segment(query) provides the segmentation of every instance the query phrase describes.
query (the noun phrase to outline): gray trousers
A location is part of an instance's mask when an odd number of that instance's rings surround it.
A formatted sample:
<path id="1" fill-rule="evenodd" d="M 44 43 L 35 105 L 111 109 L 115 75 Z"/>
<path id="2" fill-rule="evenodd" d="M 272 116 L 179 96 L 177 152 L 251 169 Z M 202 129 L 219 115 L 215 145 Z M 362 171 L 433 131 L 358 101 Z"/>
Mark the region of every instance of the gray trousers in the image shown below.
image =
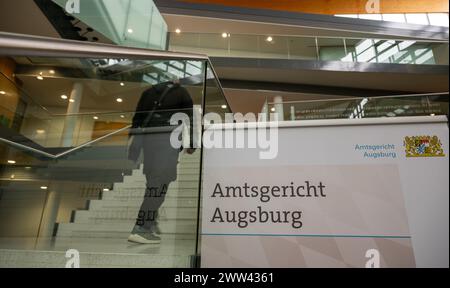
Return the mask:
<path id="1" fill-rule="evenodd" d="M 133 229 L 132 233 L 143 232 L 153 232 L 157 223 L 158 211 L 165 199 L 169 184 L 177 178 L 176 168 L 178 163 L 178 157 L 180 150 L 173 148 L 170 144 L 170 133 L 150 133 L 144 136 L 144 145 L 143 149 L 144 155 L 144 173 L 146 176 L 146 189 L 144 199 L 137 216 L 135 225 Z"/>
<path id="2" fill-rule="evenodd" d="M 165 199 L 167 192 L 168 187 L 171 181 L 163 176 L 157 176 L 153 177 L 150 175 L 146 175 L 147 182 L 147 186 L 144 197 L 143 203 L 142 203 L 137 216 L 135 225 L 132 232 L 134 233 L 141 232 L 143 233 L 148 232 L 153 232 L 157 222 L 158 216 L 158 211 Z"/>

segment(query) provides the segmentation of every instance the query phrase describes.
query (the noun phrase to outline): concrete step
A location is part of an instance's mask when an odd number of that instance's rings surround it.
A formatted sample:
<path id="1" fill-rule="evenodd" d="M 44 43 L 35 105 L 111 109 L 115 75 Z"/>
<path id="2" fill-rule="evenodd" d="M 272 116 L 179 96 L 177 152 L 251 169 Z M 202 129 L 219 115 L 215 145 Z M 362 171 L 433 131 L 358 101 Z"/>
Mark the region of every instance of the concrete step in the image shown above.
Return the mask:
<path id="1" fill-rule="evenodd" d="M 117 239 L 126 240 L 130 234 L 131 229 L 130 231 L 87 231 L 78 231 L 74 232 L 66 231 L 57 234 L 55 239 L 63 238 L 80 239 L 85 239 L 83 238 L 92 239 L 97 239 L 101 238 L 108 239 Z M 196 233 L 164 233 L 159 237 L 169 240 L 196 240 Z"/>
<path id="2" fill-rule="evenodd" d="M 143 175 L 131 175 L 129 176 L 125 176 L 123 179 L 123 183 L 145 182 L 146 182 L 146 177 Z M 177 181 L 199 181 L 199 174 L 177 174 Z"/>
<path id="3" fill-rule="evenodd" d="M 199 185 L 198 180 L 194 181 L 179 180 L 181 181 L 177 181 L 170 183 L 169 188 L 170 189 L 175 189 L 194 188 L 198 188 Z M 114 185 L 114 190 L 118 189 L 129 188 L 133 189 L 142 188 L 146 189 L 146 183 L 143 181 L 136 181 L 132 182 L 128 182 L 116 183 Z"/>
<path id="4" fill-rule="evenodd" d="M 84 252 L 80 252 L 80 267 L 83 268 L 161 268 L 186 268 L 190 267 L 190 256 L 186 255 L 167 255 L 132 253 L 106 253 Z M 27 250 L 18 250 L 0 249 L 0 268 L 64 268 L 67 262 L 66 251 L 49 251 Z"/>
<path id="5" fill-rule="evenodd" d="M 131 200 L 142 201 L 145 193 L 145 186 L 140 188 L 131 188 L 115 189 L 111 191 L 105 192 L 103 193 L 102 200 L 107 200 L 126 201 Z M 182 189 L 173 189 L 169 188 L 166 195 L 166 198 L 171 197 L 180 199 L 193 198 L 198 199 L 198 189 L 194 188 Z"/>
<path id="6" fill-rule="evenodd" d="M 94 235 L 96 234 L 111 235 L 112 238 L 117 233 L 121 234 L 122 233 L 129 234 L 131 231 L 135 223 L 130 221 L 129 223 L 100 224 L 95 225 L 83 223 L 60 223 L 58 226 L 57 236 L 62 237 L 87 237 L 87 235 Z M 196 234 L 196 220 L 167 220 L 158 224 L 162 234 Z"/>
<path id="7" fill-rule="evenodd" d="M 51 168 L 53 169 L 38 170 L 37 174 L 40 180 L 51 180 L 68 181 L 79 182 L 100 183 L 98 182 L 107 183 L 112 183 L 122 181 L 124 174 L 128 174 L 128 172 L 120 169 L 101 170 L 91 169 L 85 169 L 81 171 L 69 171 L 72 169 L 63 169 L 59 170 L 55 168 Z"/>
<path id="8" fill-rule="evenodd" d="M 144 196 L 142 199 L 133 199 L 124 201 L 112 200 L 89 200 L 89 210 L 100 210 L 120 208 L 139 208 L 144 200 Z M 164 202 L 162 207 L 175 209 L 178 208 L 196 208 L 198 203 L 197 198 L 182 198 L 184 199 L 173 197 L 167 197 Z"/>
<path id="9" fill-rule="evenodd" d="M 105 224 L 134 223 L 138 214 L 138 207 L 136 210 L 130 209 L 113 210 L 87 211 L 81 211 L 83 210 L 76 211 L 74 218 L 74 223 L 97 224 Z M 186 220 L 195 221 L 197 216 L 197 208 L 179 208 L 175 209 L 171 208 L 161 208 L 159 211 L 159 222 L 161 223 L 165 221 L 172 220 Z"/>
<path id="10" fill-rule="evenodd" d="M 182 165 L 182 167 L 181 168 L 180 165 L 177 168 L 177 174 L 192 174 L 199 175 L 200 168 L 198 167 L 200 166 L 190 166 Z M 145 177 L 143 170 L 135 170 L 137 169 L 133 170 L 131 175 L 134 176 L 140 176 Z"/>
<path id="11" fill-rule="evenodd" d="M 194 162 L 179 162 L 177 166 L 177 169 L 195 169 L 193 168 L 199 169 L 200 165 L 200 163 Z"/>
<path id="12" fill-rule="evenodd" d="M 122 215 L 128 215 L 128 214 L 137 216 L 139 211 L 140 206 L 136 206 L 130 207 L 132 206 L 100 207 L 95 209 L 83 210 L 77 210 L 80 211 L 88 211 L 111 216 L 118 215 L 115 217 L 122 217 Z M 161 207 L 159 210 L 161 217 L 165 217 L 167 215 L 173 218 L 179 218 L 183 215 L 190 218 L 195 216 L 197 212 L 197 207 L 183 207 L 179 208 L 169 207 Z M 180 220 L 185 220 L 181 218 Z"/>
<path id="13" fill-rule="evenodd" d="M 127 170 L 130 167 L 135 167 L 132 161 L 121 159 L 115 159 L 112 155 L 109 159 L 105 159 L 101 160 L 96 159 L 88 160 L 90 159 L 82 160 L 63 160 L 51 165 L 51 168 L 88 168 L 109 169 L 117 169 L 125 166 Z"/>

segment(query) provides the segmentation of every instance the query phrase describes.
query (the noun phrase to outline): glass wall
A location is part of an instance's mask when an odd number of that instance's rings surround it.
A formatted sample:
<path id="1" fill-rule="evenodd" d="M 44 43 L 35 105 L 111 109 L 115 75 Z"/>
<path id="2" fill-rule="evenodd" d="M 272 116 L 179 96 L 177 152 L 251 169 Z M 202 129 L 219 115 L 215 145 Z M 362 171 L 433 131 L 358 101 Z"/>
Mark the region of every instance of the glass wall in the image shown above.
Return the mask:
<path id="1" fill-rule="evenodd" d="M 22 37 L 11 50 L 7 47 L 10 36 L 0 35 L 2 39 L 0 49 L 0 188 L 0 267 L 63 267 L 77 265 L 67 259 L 66 253 L 80 253 L 80 267 L 190 267 L 197 252 L 197 239 L 201 147 L 192 145 L 202 131 L 193 125 L 196 113 L 202 113 L 204 104 L 213 107 L 227 105 L 219 84 L 206 57 L 200 57 L 184 54 L 145 52 L 141 50 L 53 40 L 52 48 L 60 49 L 65 56 L 50 56 L 56 53 L 39 47 L 41 42 L 33 37 Z M 93 56 L 80 56 L 76 50 L 89 52 Z M 23 42 L 27 49 L 14 48 Z"/>
<path id="2" fill-rule="evenodd" d="M 431 93 L 433 94 L 377 97 L 354 98 L 331 100 L 327 99 L 314 101 L 269 101 L 265 109 L 273 113 L 281 113 L 279 118 L 285 121 L 332 119 L 348 119 L 371 118 L 396 117 L 423 116 L 449 115 L 449 93 Z"/>
<path id="3" fill-rule="evenodd" d="M 391 40 L 387 39 L 324 37 L 301 36 L 265 35 L 233 34 L 225 33 L 221 34 L 187 33 L 170 33 L 170 39 L 169 50 L 183 52 L 181 51 L 200 53 L 213 57 L 259 58 L 276 59 L 355 62 L 370 63 L 411 64 L 426 65 L 448 65 L 448 42 L 419 41 L 415 40 Z"/>
<path id="4" fill-rule="evenodd" d="M 52 0 L 57 4 L 63 8 L 66 12 L 102 34 L 116 44 L 123 46 L 146 48 L 162 50 L 166 50 L 167 29 L 167 25 L 152 0 L 98 0 L 82 1 Z"/>

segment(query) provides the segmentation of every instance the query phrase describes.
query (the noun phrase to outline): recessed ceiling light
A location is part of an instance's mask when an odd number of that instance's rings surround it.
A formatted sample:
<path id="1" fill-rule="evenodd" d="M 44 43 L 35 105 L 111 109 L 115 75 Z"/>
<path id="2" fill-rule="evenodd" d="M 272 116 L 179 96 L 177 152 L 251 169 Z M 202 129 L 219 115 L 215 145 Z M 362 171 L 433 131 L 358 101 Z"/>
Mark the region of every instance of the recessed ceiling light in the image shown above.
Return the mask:
<path id="1" fill-rule="evenodd" d="M 38 80 L 43 80 L 44 79 L 43 76 L 39 75 L 36 77 Z"/>
<path id="2" fill-rule="evenodd" d="M 47 186 L 41 186 L 40 189 L 45 190 L 49 189 L 48 188 Z"/>
<path id="3" fill-rule="evenodd" d="M 226 109 L 227 107 L 227 105 L 222 105 L 221 107 L 222 109 Z"/>
<path id="4" fill-rule="evenodd" d="M 69 97 L 66 95 L 61 95 L 60 97 L 63 99 L 67 99 Z"/>
<path id="5" fill-rule="evenodd" d="M 127 31 L 128 33 L 132 34 L 133 33 L 133 29 L 132 28 L 128 28 Z"/>
<path id="6" fill-rule="evenodd" d="M 120 118 L 125 118 L 125 116 L 124 115 L 120 115 Z"/>
<path id="7" fill-rule="evenodd" d="M 124 101 L 123 100 L 122 98 L 117 98 L 116 101 L 120 103 Z"/>
<path id="8" fill-rule="evenodd" d="M 14 164 L 17 162 L 14 160 L 8 160 L 7 162 L 10 164 Z"/>
<path id="9" fill-rule="evenodd" d="M 274 39 L 270 36 L 269 35 L 266 39 L 267 42 L 272 42 L 273 40 Z"/>
<path id="10" fill-rule="evenodd" d="M 51 74 L 55 74 L 55 71 L 53 70 L 49 70 L 50 75 Z"/>
<path id="11" fill-rule="evenodd" d="M 0 94 L 5 95 L 7 93 L 4 91 L 0 91 Z"/>
<path id="12" fill-rule="evenodd" d="M 94 120 L 98 120 L 99 118 L 96 116 L 93 117 Z"/>
<path id="13" fill-rule="evenodd" d="M 69 103 L 70 102 L 72 103 L 76 101 L 73 99 L 69 99 Z"/>
<path id="14" fill-rule="evenodd" d="M 182 33 L 180 32 L 182 31 L 178 28 L 174 30 L 176 31 L 175 32 L 178 34 Z"/>
<path id="15" fill-rule="evenodd" d="M 125 86 L 125 83 L 124 82 L 120 82 L 120 86 Z"/>
<path id="16" fill-rule="evenodd" d="M 45 130 L 41 129 L 36 130 L 36 133 L 39 134 L 44 134 L 45 132 Z"/>

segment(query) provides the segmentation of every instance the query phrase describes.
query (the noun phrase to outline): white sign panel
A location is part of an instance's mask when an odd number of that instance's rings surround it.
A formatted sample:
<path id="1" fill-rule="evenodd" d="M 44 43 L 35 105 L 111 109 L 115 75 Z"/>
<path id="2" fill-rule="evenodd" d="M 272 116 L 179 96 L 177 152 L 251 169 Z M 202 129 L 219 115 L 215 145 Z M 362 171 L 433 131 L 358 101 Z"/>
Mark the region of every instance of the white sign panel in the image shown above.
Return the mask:
<path id="1" fill-rule="evenodd" d="M 446 122 L 428 122 L 431 117 L 424 117 L 422 123 L 402 123 L 400 118 L 389 124 L 384 120 L 335 120 L 333 125 L 321 126 L 331 121 L 307 121 L 303 126 L 279 128 L 278 156 L 273 159 L 260 159 L 258 149 L 243 148 L 205 149 L 202 222 L 202 267 L 444 267 L 448 267 L 449 227 L 448 189 L 448 127 Z M 226 129 L 224 136 L 235 131 Z M 363 125 L 346 125 L 350 123 L 358 123 Z"/>

